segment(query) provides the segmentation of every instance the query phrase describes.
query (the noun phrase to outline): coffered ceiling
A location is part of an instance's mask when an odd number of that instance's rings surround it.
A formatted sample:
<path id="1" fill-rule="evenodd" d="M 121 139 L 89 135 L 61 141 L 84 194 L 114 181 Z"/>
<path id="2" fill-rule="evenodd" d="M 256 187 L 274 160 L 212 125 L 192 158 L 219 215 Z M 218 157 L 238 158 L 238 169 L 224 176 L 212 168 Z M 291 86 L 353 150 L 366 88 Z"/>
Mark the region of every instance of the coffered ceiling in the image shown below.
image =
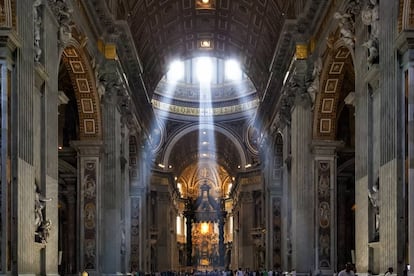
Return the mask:
<path id="1" fill-rule="evenodd" d="M 214 9 L 196 9 L 196 0 L 131 0 L 126 2 L 126 16 L 137 51 L 141 59 L 143 67 L 143 79 L 147 86 L 148 91 L 153 91 L 160 80 L 166 72 L 169 62 L 175 59 L 184 59 L 201 55 L 209 55 L 224 58 L 237 58 L 242 65 L 245 72 L 251 79 L 259 93 L 265 88 L 269 75 L 269 71 L 276 47 L 285 19 L 291 16 L 291 1 L 283 0 L 216 0 Z M 210 41 L 210 48 L 206 49 L 199 47 L 202 41 Z"/>
<path id="2" fill-rule="evenodd" d="M 120 60 L 125 63 L 126 75 L 132 87 L 137 108 L 143 115 L 152 113 L 154 107 L 150 100 L 158 100 L 154 93 L 158 84 L 167 71 L 170 62 L 176 59 L 187 59 L 199 56 L 212 56 L 223 59 L 233 58 L 238 60 L 242 68 L 253 84 L 257 92 L 260 113 L 268 115 L 274 112 L 273 108 L 280 95 L 279 91 L 283 83 L 283 79 L 292 57 L 294 49 L 294 36 L 299 31 L 303 37 L 316 26 L 318 14 L 322 12 L 327 2 L 322 0 L 214 0 L 214 7 L 210 9 L 196 9 L 197 0 L 105 0 L 94 0 L 85 4 L 93 11 L 97 20 L 106 30 L 108 40 L 115 39 L 118 46 Z M 203 155 L 199 150 L 199 131 L 194 131 L 186 134 L 175 143 L 169 154 L 161 153 L 159 161 L 171 165 L 177 175 Z M 254 158 L 249 157 L 248 149 L 239 149 L 227 135 L 215 133 L 215 148 L 206 153 L 214 159 L 230 173 L 234 175 Z M 238 131 L 236 140 L 242 140 L 247 132 L 247 122 L 240 122 L 243 128 Z M 176 129 L 183 127 L 184 122 L 172 121 L 172 118 L 164 118 L 171 121 L 165 125 L 174 125 Z M 203 40 L 211 47 L 201 47 Z M 176 139 L 168 134 L 166 141 Z M 267 116 L 257 117 L 263 120 Z M 243 162 L 241 156 L 247 157 Z M 178 133 L 172 130 L 167 133 Z"/>

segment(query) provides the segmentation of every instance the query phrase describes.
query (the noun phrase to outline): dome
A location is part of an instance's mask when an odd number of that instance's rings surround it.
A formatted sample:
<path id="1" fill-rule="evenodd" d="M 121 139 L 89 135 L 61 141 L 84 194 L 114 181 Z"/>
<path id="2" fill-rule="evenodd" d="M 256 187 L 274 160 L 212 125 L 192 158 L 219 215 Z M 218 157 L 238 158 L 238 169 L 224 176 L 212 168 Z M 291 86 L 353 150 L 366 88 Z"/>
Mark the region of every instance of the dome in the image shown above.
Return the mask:
<path id="1" fill-rule="evenodd" d="M 215 120 L 245 117 L 249 116 L 256 111 L 259 102 L 255 87 L 246 74 L 243 73 L 237 61 L 231 59 L 227 60 L 211 57 L 199 57 L 182 61 L 176 61 L 171 64 L 168 72 L 161 80 L 155 90 L 152 100 L 153 106 L 156 112 L 162 116 L 177 117 L 188 120 L 199 120 L 205 117 L 214 117 Z"/>

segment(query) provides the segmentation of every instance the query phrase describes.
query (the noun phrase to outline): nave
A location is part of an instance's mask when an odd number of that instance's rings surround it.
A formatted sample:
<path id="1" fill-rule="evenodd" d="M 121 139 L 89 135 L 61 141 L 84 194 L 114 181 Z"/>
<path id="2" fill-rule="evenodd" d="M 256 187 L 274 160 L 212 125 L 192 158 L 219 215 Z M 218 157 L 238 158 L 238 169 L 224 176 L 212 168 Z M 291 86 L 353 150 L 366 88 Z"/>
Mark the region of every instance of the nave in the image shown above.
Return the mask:
<path id="1" fill-rule="evenodd" d="M 413 53 L 414 7 L 411 0 L 112 0 L 0 0 L 0 101 L 1 127 L 0 275 L 127 275 L 137 271 L 139 275 L 206 274 L 227 271 L 237 276 L 314 275 L 337 275 L 349 263 L 358 275 L 414 275 L 409 266 L 414 262 L 413 118 L 412 113 L 414 86 Z"/>

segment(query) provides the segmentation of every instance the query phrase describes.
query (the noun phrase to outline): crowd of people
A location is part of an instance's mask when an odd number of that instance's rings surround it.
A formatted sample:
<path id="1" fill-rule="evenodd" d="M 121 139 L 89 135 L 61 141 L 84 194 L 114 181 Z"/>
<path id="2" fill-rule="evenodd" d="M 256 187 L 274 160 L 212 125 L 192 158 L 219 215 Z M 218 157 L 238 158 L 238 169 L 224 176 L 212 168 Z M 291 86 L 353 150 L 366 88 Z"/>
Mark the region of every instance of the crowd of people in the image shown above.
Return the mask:
<path id="1" fill-rule="evenodd" d="M 294 269 L 288 272 L 280 269 L 270 270 L 254 270 L 238 268 L 237 270 L 221 270 L 201 271 L 197 270 L 176 272 L 172 271 L 160 272 L 147 273 L 139 272 L 134 272 L 128 275 L 137 276 L 296 276 L 296 270 Z M 332 275 L 336 276 L 353 276 L 357 275 L 355 267 L 352 263 L 347 263 L 344 269 Z M 314 270 L 316 271 L 311 271 L 306 275 L 311 276 L 320 276 L 324 275 L 318 270 Z M 383 276 L 390 276 L 394 275 L 393 267 L 389 267 Z M 376 275 L 369 271 L 368 271 L 368 275 Z M 405 272 L 403 276 L 407 275 Z"/>
<path id="2" fill-rule="evenodd" d="M 176 272 L 172 271 L 160 272 L 146 273 L 138 272 L 134 272 L 130 275 L 137 276 L 286 276 L 290 275 L 292 276 L 296 276 L 296 272 L 294 268 L 289 272 L 279 269 L 271 270 L 251 270 L 248 268 L 245 269 L 239 268 L 236 270 L 212 270 L 210 271 L 206 270 L 202 271 L 198 270 Z"/>

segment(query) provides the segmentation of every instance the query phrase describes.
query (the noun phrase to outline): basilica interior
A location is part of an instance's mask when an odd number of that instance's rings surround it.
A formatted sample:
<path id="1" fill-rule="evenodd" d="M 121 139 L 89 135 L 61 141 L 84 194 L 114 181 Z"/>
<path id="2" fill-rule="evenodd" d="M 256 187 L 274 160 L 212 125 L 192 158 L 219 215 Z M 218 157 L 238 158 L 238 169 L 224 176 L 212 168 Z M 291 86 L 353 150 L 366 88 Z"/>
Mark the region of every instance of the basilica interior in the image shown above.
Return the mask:
<path id="1" fill-rule="evenodd" d="M 414 262 L 414 0 L 0 0 L 0 111 L 1 117 L 0 158 L 0 275 L 140 275 L 221 271 L 274 271 L 294 275 L 335 275 L 351 262 L 357 275 L 382 275 L 392 266 L 394 275 L 414 275 L 409 266 Z"/>

